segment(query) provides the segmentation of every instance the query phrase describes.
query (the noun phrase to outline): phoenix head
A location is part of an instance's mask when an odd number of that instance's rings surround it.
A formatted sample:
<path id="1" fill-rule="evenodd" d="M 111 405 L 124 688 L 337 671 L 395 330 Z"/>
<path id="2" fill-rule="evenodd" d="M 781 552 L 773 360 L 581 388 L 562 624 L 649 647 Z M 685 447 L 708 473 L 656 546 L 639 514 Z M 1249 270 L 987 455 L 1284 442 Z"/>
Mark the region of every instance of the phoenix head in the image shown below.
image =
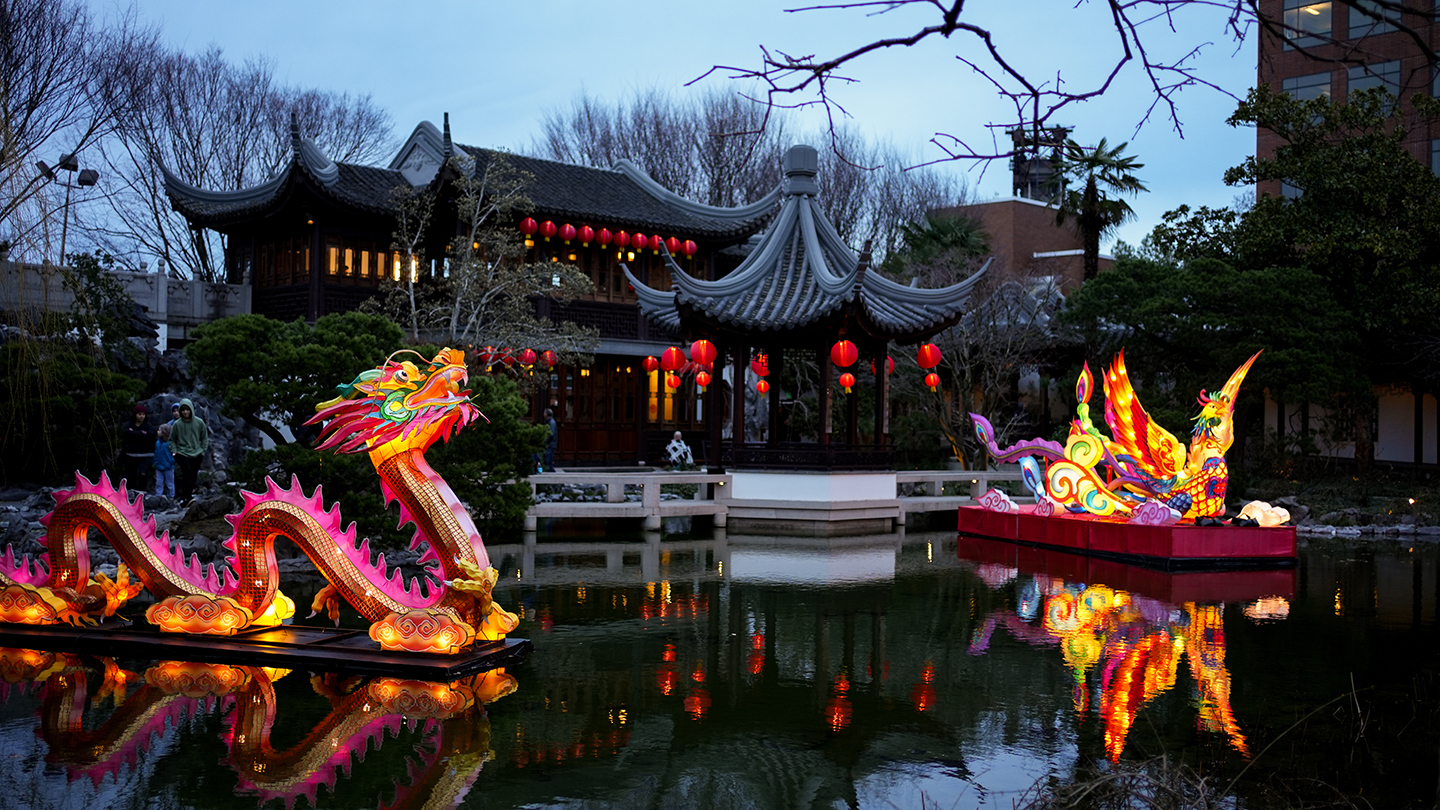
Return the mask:
<path id="1" fill-rule="evenodd" d="M 1201 405 L 1201 412 L 1195 419 L 1195 423 L 1192 433 L 1196 440 L 1206 439 L 1218 442 L 1221 446 L 1223 451 L 1228 449 L 1233 441 L 1233 425 L 1232 420 L 1236 397 L 1246 375 L 1261 352 L 1257 352 L 1233 373 L 1229 379 L 1219 391 L 1212 394 L 1202 390 L 1197 402 Z"/>

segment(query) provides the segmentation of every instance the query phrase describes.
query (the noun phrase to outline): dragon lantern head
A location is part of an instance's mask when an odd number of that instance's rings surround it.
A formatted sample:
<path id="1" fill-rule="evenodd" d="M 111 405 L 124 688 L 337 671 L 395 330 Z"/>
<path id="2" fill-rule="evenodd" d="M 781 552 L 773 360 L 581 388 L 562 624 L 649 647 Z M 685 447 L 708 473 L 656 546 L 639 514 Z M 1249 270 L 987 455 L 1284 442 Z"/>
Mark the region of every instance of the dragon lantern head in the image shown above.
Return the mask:
<path id="1" fill-rule="evenodd" d="M 1203 408 L 1195 420 L 1193 435 L 1196 440 L 1209 440 L 1219 443 L 1222 453 L 1228 450 L 1233 441 L 1233 426 L 1232 419 L 1237 393 L 1248 371 L 1260 354 L 1258 351 L 1233 373 L 1220 391 L 1212 395 L 1202 389 L 1198 402 Z"/>
<path id="2" fill-rule="evenodd" d="M 397 351 L 376 368 L 363 372 L 349 383 L 336 386 L 341 395 L 316 406 L 317 412 L 306 425 L 325 423 L 318 448 L 343 453 L 369 452 L 390 455 L 412 449 L 423 451 L 439 439 L 446 438 L 484 414 L 469 401 L 470 391 L 461 389 L 469 380 L 463 352 L 445 347 L 428 362 L 418 353 L 408 350 Z M 394 359 L 405 353 L 413 354 L 420 362 Z"/>

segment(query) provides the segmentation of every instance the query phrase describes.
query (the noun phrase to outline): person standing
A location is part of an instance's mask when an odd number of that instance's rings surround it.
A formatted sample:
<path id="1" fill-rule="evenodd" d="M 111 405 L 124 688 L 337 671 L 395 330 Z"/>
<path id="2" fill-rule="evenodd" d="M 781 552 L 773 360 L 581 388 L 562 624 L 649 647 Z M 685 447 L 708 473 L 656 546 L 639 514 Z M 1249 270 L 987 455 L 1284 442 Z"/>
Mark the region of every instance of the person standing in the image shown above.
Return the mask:
<path id="1" fill-rule="evenodd" d="M 204 421 L 194 414 L 193 403 L 186 397 L 179 402 L 179 419 L 174 423 L 171 433 L 171 443 L 178 471 L 176 486 L 178 498 L 181 503 L 186 503 L 193 499 L 195 486 L 201 464 L 209 446 L 209 431 Z"/>
<path id="2" fill-rule="evenodd" d="M 549 436 L 546 444 L 543 469 L 546 472 L 554 472 L 554 458 L 558 443 L 558 425 L 550 408 L 545 408 L 544 415 L 549 432 Z"/>
<path id="3" fill-rule="evenodd" d="M 148 417 L 145 405 L 141 403 L 134 406 L 131 419 L 124 427 L 122 433 L 123 474 L 130 487 L 138 491 L 144 491 L 153 458 L 156 432 L 148 423 Z"/>
<path id="4" fill-rule="evenodd" d="M 159 426 L 157 430 L 157 440 L 154 447 L 155 495 L 172 498 L 176 498 L 175 477 L 175 470 L 176 462 L 170 446 L 170 439 L 172 428 L 168 422 Z"/>

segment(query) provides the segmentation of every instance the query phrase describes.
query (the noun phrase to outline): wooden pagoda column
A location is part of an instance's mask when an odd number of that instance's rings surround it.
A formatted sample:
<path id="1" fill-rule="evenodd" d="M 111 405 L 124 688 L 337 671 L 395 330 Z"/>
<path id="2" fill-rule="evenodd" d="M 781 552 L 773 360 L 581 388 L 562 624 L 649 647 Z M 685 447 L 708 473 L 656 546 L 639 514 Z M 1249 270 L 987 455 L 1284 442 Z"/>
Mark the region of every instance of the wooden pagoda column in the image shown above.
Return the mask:
<path id="1" fill-rule="evenodd" d="M 817 359 L 820 373 L 819 396 L 818 407 L 821 415 L 819 438 L 821 445 L 829 445 L 832 425 L 831 406 L 832 369 L 830 361 L 828 348 L 822 346 L 817 351 Z"/>
<path id="2" fill-rule="evenodd" d="M 772 380 L 771 389 L 768 395 L 768 428 L 767 445 L 771 448 L 777 448 L 779 441 L 779 418 L 780 412 L 779 401 L 781 388 L 779 383 L 780 375 L 783 365 L 783 351 L 778 352 L 772 347 L 767 350 L 769 366 L 769 374 L 767 378 Z"/>
<path id="3" fill-rule="evenodd" d="M 745 369 L 748 359 L 749 348 L 742 338 L 738 338 L 732 350 L 732 361 L 733 365 L 732 380 L 732 465 L 738 466 L 745 438 Z"/>
<path id="4" fill-rule="evenodd" d="M 846 394 L 847 446 L 852 449 L 858 444 L 858 396 L 852 388 L 851 392 Z"/>
<path id="5" fill-rule="evenodd" d="M 728 346 L 724 343 L 716 339 L 716 367 L 712 376 L 711 385 L 705 388 L 705 407 L 708 444 L 706 455 L 707 473 L 723 472 L 722 451 L 723 402 L 720 371 Z"/>
<path id="6" fill-rule="evenodd" d="M 874 439 L 873 443 L 877 448 L 884 445 L 888 429 L 888 342 L 881 344 L 880 351 L 874 360 L 875 370 L 875 390 L 876 396 L 874 408 Z"/>

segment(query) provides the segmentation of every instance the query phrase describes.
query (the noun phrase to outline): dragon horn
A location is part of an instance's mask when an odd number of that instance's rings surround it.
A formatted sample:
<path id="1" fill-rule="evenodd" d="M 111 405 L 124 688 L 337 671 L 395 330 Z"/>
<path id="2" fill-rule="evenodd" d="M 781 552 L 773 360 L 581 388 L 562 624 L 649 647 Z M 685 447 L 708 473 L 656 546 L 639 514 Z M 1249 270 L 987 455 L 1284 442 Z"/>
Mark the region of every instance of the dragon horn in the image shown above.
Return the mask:
<path id="1" fill-rule="evenodd" d="M 1232 410 L 1239 389 L 1249 369 L 1262 352 L 1258 351 L 1234 372 L 1221 390 L 1221 397 L 1228 403 Z"/>

